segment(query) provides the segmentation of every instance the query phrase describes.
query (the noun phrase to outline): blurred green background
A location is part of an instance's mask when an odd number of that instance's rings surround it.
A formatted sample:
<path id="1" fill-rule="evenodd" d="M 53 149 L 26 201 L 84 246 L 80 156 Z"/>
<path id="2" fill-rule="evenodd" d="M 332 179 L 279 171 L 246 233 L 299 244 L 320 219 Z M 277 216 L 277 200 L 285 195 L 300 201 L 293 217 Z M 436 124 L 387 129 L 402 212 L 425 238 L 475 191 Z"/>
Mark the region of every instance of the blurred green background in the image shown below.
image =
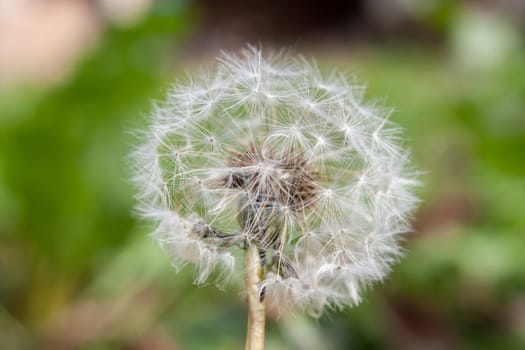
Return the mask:
<path id="1" fill-rule="evenodd" d="M 291 47 L 308 57 L 315 57 L 325 71 L 336 66 L 368 84 L 368 95 L 396 108 L 392 119 L 404 127 L 417 169 L 424 169 L 421 205 L 414 218 L 415 233 L 406 236 L 406 255 L 383 284 L 367 292 L 360 307 L 329 313 L 317 320 L 300 313 L 278 317 L 269 314 L 267 349 L 525 349 L 525 6 L 522 1 L 413 1 L 247 1 L 57 0 L 53 1 L 0 1 L 0 349 L 242 349 L 244 344 L 246 306 L 239 294 L 241 285 L 194 287 L 190 266 L 177 274 L 155 243 L 147 236 L 149 226 L 133 217 L 133 192 L 126 158 L 136 141 L 131 131 L 144 124 L 153 100 L 162 98 L 173 80 L 192 72 L 199 63 L 211 62 L 220 49 L 238 49 L 248 42 L 260 43 L 266 48 Z"/>

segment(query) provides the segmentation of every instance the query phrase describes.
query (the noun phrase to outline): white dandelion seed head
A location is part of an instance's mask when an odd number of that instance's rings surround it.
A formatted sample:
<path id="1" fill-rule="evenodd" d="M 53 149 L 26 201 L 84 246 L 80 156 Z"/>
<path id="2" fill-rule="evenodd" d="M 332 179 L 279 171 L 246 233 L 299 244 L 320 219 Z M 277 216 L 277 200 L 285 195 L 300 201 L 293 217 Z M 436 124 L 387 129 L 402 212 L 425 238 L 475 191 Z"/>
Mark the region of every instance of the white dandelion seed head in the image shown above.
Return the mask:
<path id="1" fill-rule="evenodd" d="M 186 83 L 173 85 L 165 102 L 155 107 L 141 145 L 134 152 L 139 213 L 154 223 L 153 235 L 168 253 L 177 268 L 189 262 L 197 266 L 196 282 L 203 283 L 218 266 L 226 277 L 235 271 L 235 250 L 246 244 L 256 244 L 264 253 L 264 275 L 260 287 L 269 299 L 286 298 L 288 305 L 295 305 L 321 312 L 324 308 L 358 304 L 363 287 L 383 279 L 400 254 L 398 238 L 410 229 L 408 218 L 417 201 L 412 190 L 419 184 L 410 170 L 408 152 L 402 147 L 399 129 L 388 120 L 390 112 L 364 101 L 362 87 L 350 84 L 344 76 L 335 72 L 325 77 L 314 63 L 281 54 L 265 58 L 259 49 L 248 47 L 240 56 L 224 54 L 219 58 L 216 70 Z"/>

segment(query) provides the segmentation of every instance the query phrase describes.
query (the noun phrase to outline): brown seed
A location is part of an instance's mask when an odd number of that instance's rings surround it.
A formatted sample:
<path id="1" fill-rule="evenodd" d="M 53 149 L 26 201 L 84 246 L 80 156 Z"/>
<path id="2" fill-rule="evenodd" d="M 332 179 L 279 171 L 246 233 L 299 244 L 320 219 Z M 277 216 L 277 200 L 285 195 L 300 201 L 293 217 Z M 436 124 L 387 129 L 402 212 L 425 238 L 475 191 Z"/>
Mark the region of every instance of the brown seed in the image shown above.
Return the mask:
<path id="1" fill-rule="evenodd" d="M 318 194 L 318 187 L 319 176 L 314 167 L 309 163 L 302 153 L 293 149 L 279 152 L 273 149 L 266 149 L 250 144 L 241 151 L 232 151 L 227 165 L 232 169 L 230 173 L 215 182 L 216 186 L 242 190 L 254 198 L 268 202 L 285 210 L 289 210 L 296 215 L 312 206 Z"/>

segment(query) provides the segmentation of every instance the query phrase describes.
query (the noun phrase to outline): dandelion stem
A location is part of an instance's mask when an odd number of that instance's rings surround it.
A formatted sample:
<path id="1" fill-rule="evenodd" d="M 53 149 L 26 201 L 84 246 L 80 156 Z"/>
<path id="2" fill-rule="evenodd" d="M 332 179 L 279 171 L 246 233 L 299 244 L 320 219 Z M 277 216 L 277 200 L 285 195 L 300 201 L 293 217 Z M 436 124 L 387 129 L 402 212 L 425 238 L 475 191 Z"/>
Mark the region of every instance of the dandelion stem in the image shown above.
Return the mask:
<path id="1" fill-rule="evenodd" d="M 256 245 L 249 243 L 245 253 L 245 275 L 248 294 L 248 305 L 249 309 L 248 314 L 248 323 L 246 345 L 245 350 L 264 350 L 265 323 L 265 305 L 258 291 L 258 286 L 262 277 L 262 272 L 260 256 Z"/>

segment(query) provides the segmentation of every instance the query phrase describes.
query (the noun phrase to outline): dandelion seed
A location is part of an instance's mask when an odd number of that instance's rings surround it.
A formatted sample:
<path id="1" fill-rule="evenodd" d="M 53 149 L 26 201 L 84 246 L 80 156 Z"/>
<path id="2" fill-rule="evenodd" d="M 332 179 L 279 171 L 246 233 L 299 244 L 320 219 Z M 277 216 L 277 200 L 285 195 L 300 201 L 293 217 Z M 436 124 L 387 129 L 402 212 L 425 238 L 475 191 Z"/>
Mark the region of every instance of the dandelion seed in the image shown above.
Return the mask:
<path id="1" fill-rule="evenodd" d="M 256 284 L 258 298 L 271 302 L 286 298 L 288 306 L 298 306 L 318 314 L 328 307 L 339 307 L 358 304 L 363 287 L 382 279 L 399 255 L 398 237 L 409 230 L 408 218 L 417 200 L 412 191 L 418 182 L 410 171 L 407 152 L 401 147 L 399 129 L 388 120 L 389 113 L 363 101 L 362 87 L 350 85 L 337 71 L 324 78 L 315 64 L 281 55 L 265 58 L 258 49 L 250 47 L 239 56 L 224 54 L 218 61 L 218 69 L 200 79 L 174 85 L 165 103 L 155 107 L 144 142 L 135 152 L 139 211 L 155 224 L 153 235 L 169 253 L 176 268 L 187 262 L 197 265 L 196 282 L 204 282 L 215 268 L 223 266 L 226 277 L 235 271 L 234 250 L 254 248 L 262 269 Z"/>

